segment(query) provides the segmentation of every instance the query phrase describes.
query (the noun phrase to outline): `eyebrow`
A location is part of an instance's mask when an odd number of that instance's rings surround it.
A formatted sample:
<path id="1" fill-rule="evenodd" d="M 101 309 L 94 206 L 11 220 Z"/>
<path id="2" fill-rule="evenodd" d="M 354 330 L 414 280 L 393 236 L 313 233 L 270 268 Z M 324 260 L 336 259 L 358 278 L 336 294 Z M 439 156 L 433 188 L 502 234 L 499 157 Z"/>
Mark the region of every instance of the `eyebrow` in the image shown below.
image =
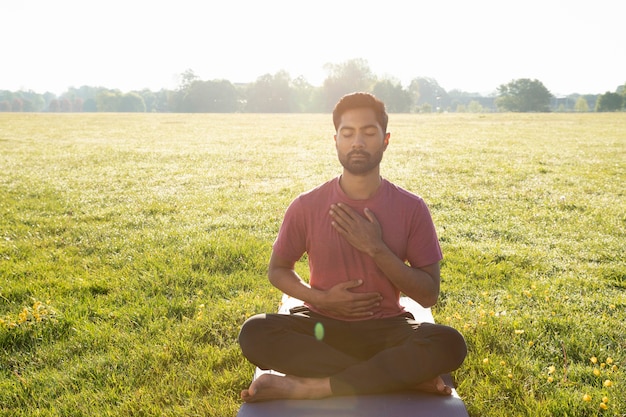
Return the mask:
<path id="1" fill-rule="evenodd" d="M 373 128 L 378 130 L 379 126 L 375 124 L 370 124 L 361 127 L 345 126 L 344 126 L 339 129 L 340 131 L 347 130 L 364 130 Z"/>

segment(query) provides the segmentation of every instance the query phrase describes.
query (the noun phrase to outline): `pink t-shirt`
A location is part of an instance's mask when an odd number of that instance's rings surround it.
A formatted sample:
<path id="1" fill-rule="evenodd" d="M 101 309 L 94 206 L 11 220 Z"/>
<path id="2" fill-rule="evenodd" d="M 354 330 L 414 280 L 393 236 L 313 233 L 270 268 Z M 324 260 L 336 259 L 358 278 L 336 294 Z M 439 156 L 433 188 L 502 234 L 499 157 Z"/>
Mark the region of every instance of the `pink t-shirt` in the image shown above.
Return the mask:
<path id="1" fill-rule="evenodd" d="M 315 289 L 327 290 L 338 283 L 358 279 L 364 280 L 362 285 L 351 290 L 357 292 L 379 292 L 383 297 L 379 310 L 372 318 L 396 317 L 404 311 L 399 302 L 400 291 L 391 283 L 368 255 L 354 248 L 332 227 L 329 211 L 331 204 L 341 202 L 346 204 L 363 216 L 364 208 L 369 208 L 381 224 L 383 241 L 396 255 L 413 267 L 421 267 L 436 263 L 442 259 L 442 254 L 433 222 L 427 206 L 421 198 L 383 179 L 381 185 L 374 196 L 367 200 L 352 200 L 341 190 L 338 177 L 318 187 L 297 197 L 288 208 L 273 248 L 276 254 L 282 258 L 296 262 L 307 252 L 310 272 L 309 283 Z M 322 314 L 328 314 L 309 306 L 312 310 Z"/>

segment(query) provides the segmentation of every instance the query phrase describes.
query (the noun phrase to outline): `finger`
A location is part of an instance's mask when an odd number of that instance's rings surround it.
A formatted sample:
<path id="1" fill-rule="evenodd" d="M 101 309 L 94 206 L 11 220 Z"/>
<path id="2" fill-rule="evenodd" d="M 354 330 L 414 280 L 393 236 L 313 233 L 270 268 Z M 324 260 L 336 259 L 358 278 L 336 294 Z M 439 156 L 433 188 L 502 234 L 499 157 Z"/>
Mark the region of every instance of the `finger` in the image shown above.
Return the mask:
<path id="1" fill-rule="evenodd" d="M 382 297 L 378 292 L 366 292 L 362 293 L 354 293 L 353 299 L 356 301 L 378 300 L 382 299 Z"/>
<path id="2" fill-rule="evenodd" d="M 350 215 L 341 208 L 335 205 L 331 205 L 330 214 L 333 219 L 338 222 L 344 225 L 353 220 L 354 220 Z"/>
<path id="3" fill-rule="evenodd" d="M 357 215 L 356 211 L 355 211 L 349 206 L 342 203 L 337 203 L 336 206 L 343 213 L 347 216 L 351 218 L 355 218 Z"/>
<path id="4" fill-rule="evenodd" d="M 331 224 L 339 233 L 343 234 L 347 233 L 347 226 L 345 222 L 341 219 L 334 217 L 333 218 L 333 222 L 332 220 Z"/>
<path id="5" fill-rule="evenodd" d="M 379 307 L 381 303 L 377 302 L 373 302 L 354 304 L 351 305 L 353 311 L 363 312 L 367 311 L 371 311 Z"/>
<path id="6" fill-rule="evenodd" d="M 343 234 L 347 233 L 348 224 L 346 220 L 331 209 L 330 214 L 332 218 L 331 224 L 339 233 L 343 235 Z"/>
<path id="7" fill-rule="evenodd" d="M 344 220 L 347 222 L 350 221 L 355 221 L 359 219 L 358 213 L 349 206 L 342 203 L 331 204 L 331 210 L 335 215 L 335 216 Z"/>
<path id="8" fill-rule="evenodd" d="M 368 208 L 364 208 L 364 213 L 369 221 L 375 224 L 378 224 L 378 222 L 377 218 L 373 212 Z"/>

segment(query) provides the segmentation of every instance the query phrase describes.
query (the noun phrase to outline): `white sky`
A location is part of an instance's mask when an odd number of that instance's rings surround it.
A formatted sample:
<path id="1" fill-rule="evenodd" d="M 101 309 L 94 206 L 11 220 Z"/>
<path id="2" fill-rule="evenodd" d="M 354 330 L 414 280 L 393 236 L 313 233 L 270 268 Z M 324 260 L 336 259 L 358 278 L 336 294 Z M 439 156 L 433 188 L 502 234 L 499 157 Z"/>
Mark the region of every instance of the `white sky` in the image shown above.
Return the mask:
<path id="1" fill-rule="evenodd" d="M 538 79 L 555 95 L 575 93 L 604 93 L 626 83 L 626 48 L 623 3 L 617 0 L 376 0 L 222 0 L 218 1 L 184 0 L 0 0 L 0 90 L 30 90 L 60 94 L 71 86 L 99 86 L 123 90 L 177 88 L 181 72 L 191 68 L 202 80 L 226 79 L 232 82 L 252 82 L 262 75 L 285 69 L 294 78 L 303 75 L 312 85 L 321 85 L 327 74 L 323 67 L 327 63 L 339 64 L 355 57 L 367 60 L 374 75 L 399 79 L 405 87 L 414 77 L 433 77 L 446 90 L 457 89 L 488 94 L 496 90 L 498 86 L 518 78 Z"/>

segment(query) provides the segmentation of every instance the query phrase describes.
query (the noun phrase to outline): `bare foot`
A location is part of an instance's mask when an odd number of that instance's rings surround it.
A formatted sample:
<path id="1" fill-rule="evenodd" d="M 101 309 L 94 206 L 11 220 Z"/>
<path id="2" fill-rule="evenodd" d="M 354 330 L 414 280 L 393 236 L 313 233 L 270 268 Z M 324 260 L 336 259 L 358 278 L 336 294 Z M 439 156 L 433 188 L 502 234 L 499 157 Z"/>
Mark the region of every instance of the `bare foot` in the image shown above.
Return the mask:
<path id="1" fill-rule="evenodd" d="M 269 374 L 263 374 L 252 382 L 249 388 L 241 392 L 241 397 L 244 402 L 255 402 L 279 399 L 317 399 L 326 397 L 331 395 L 329 378 L 317 379 L 319 378 L 303 378 L 291 376 L 281 376 Z"/>
<path id="2" fill-rule="evenodd" d="M 442 378 L 439 376 L 432 380 L 421 383 L 416 386 L 415 389 L 426 392 L 447 396 L 452 394 L 452 388 L 446 385 Z"/>

